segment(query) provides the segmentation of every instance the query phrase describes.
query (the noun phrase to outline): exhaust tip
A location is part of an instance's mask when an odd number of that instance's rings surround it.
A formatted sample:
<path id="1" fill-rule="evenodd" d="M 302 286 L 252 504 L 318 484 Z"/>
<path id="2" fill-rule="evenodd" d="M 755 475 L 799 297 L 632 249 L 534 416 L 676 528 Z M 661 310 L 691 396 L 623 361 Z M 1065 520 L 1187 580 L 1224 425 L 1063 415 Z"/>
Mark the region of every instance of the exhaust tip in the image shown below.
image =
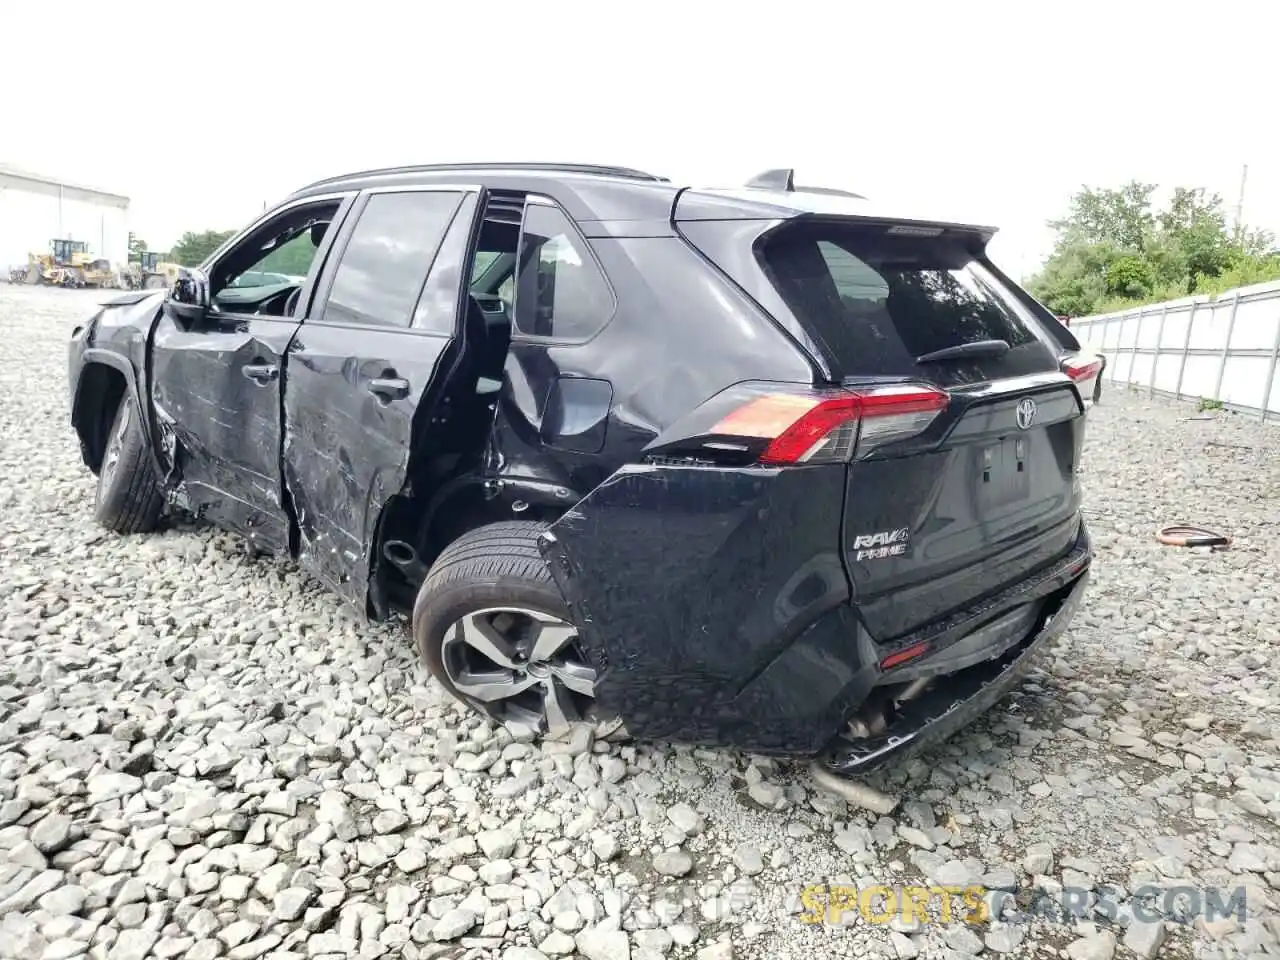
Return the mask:
<path id="1" fill-rule="evenodd" d="M 899 798 L 884 793 L 866 785 L 837 775 L 826 769 L 817 759 L 810 763 L 809 772 L 812 780 L 821 788 L 842 797 L 851 805 L 862 808 L 883 816 L 891 813 L 898 806 Z"/>

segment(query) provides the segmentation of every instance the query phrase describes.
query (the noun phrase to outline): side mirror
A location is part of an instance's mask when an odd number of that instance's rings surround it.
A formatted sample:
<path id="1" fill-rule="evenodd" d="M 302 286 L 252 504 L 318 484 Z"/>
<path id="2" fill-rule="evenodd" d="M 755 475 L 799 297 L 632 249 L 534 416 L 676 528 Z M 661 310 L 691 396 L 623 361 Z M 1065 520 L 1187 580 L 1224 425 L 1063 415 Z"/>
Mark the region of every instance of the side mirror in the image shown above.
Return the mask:
<path id="1" fill-rule="evenodd" d="M 198 268 L 179 267 L 177 278 L 165 300 L 164 311 L 182 326 L 189 326 L 198 323 L 204 319 L 211 304 L 209 289 L 209 280 L 206 274 Z"/>

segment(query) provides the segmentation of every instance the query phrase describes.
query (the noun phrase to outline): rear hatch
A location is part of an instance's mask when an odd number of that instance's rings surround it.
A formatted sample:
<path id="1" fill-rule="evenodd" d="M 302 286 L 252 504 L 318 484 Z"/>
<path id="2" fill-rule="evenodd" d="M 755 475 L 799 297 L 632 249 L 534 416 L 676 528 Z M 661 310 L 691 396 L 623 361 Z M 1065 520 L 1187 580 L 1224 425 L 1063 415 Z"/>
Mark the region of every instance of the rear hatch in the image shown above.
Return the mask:
<path id="1" fill-rule="evenodd" d="M 843 388 L 870 397 L 889 396 L 882 409 L 864 401 L 856 445 L 850 456 L 842 524 L 842 549 L 855 603 L 869 632 L 886 642 L 975 604 L 1067 553 L 1077 534 L 1080 493 L 1076 475 L 1083 438 L 1083 407 L 1077 387 L 1063 371 L 1061 346 L 1037 318 L 1025 295 L 985 261 L 985 237 L 967 228 L 843 219 L 799 219 L 768 232 L 756 246 L 757 262 Z"/>

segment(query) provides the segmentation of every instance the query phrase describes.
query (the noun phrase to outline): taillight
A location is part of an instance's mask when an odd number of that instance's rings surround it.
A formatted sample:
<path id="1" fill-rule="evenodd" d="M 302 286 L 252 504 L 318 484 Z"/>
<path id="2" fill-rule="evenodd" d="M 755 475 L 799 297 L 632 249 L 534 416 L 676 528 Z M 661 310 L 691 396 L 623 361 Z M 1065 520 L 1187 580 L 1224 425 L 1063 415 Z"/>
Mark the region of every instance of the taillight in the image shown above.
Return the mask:
<path id="1" fill-rule="evenodd" d="M 1069 377 L 1077 383 L 1096 378 L 1102 367 L 1103 359 L 1098 357 L 1076 356 L 1064 361 L 1063 368 Z"/>
<path id="2" fill-rule="evenodd" d="M 1104 358 L 1089 354 L 1072 356 L 1063 361 L 1062 368 L 1069 378 L 1075 382 L 1085 403 L 1086 407 L 1092 404 L 1095 383 L 1103 368 Z"/>
<path id="3" fill-rule="evenodd" d="M 706 432 L 712 436 L 749 438 L 765 444 L 757 459 L 761 463 L 777 465 L 845 461 L 865 455 L 876 447 L 917 435 L 925 430 L 949 404 L 949 394 L 926 384 L 908 383 L 822 391 L 762 393 L 727 414 Z"/>

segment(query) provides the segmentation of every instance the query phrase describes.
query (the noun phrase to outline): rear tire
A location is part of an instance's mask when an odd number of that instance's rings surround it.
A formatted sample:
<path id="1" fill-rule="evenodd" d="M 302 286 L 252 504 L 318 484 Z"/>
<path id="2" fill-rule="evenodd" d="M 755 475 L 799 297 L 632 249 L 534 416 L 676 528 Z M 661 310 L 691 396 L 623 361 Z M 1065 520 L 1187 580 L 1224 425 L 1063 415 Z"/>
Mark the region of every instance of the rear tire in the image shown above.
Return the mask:
<path id="1" fill-rule="evenodd" d="M 98 474 L 95 517 L 100 524 L 114 532 L 124 534 L 150 532 L 156 528 L 162 514 L 164 502 L 158 477 L 146 446 L 135 402 L 127 388 L 122 395 L 108 430 Z"/>
<path id="2" fill-rule="evenodd" d="M 548 526 L 542 522 L 512 521 L 488 525 L 469 532 L 447 547 L 430 568 L 416 599 L 412 620 L 414 641 L 426 667 L 452 697 L 499 722 L 519 722 L 547 735 L 561 735 L 574 721 L 594 719 L 594 687 L 596 675 L 577 636 L 568 607 L 537 547 L 537 538 Z"/>

